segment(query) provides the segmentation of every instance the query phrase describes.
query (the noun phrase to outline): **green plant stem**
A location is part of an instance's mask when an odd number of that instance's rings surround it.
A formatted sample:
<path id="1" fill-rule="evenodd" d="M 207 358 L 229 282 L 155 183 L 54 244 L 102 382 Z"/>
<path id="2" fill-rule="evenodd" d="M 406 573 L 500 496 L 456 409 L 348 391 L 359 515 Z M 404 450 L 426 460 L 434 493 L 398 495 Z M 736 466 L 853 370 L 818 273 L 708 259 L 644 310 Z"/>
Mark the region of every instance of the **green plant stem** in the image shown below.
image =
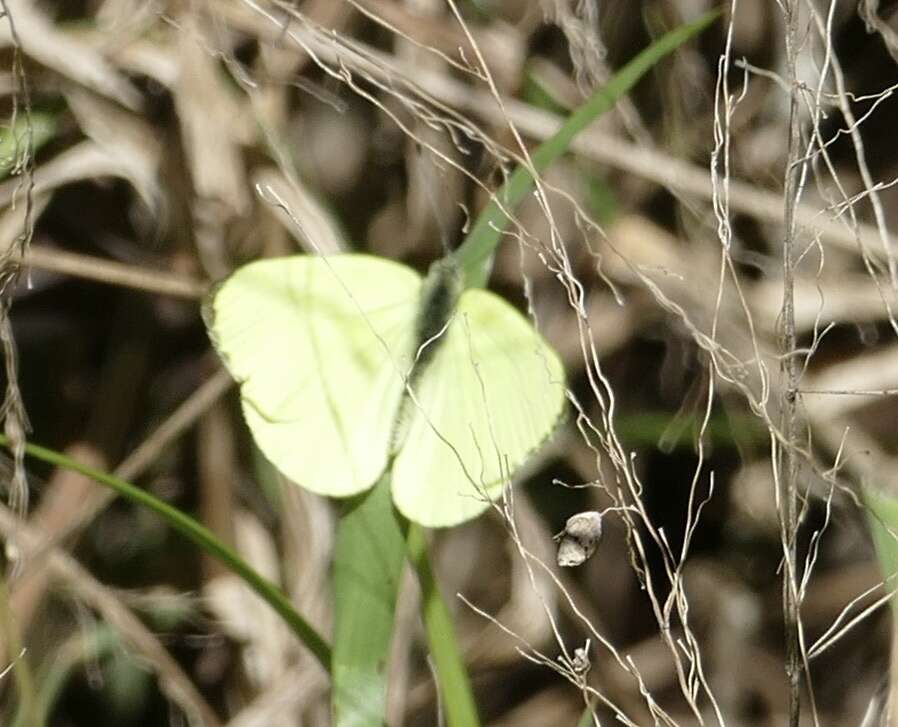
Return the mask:
<path id="1" fill-rule="evenodd" d="M 406 532 L 406 544 L 408 557 L 417 573 L 422 595 L 422 611 L 424 622 L 441 692 L 440 697 L 445 707 L 448 727 L 476 727 L 480 723 L 470 683 L 454 633 L 452 621 L 432 569 L 424 529 L 413 523 L 409 523 Z"/>
<path id="2" fill-rule="evenodd" d="M 385 474 L 373 489 L 347 501 L 337 527 L 333 569 L 334 617 L 331 695 L 333 727 L 383 727 L 386 708 L 388 667 L 399 585 L 405 564 L 405 544 L 401 519 L 392 506 L 389 474 Z"/>
<path id="3" fill-rule="evenodd" d="M 660 60 L 713 23 L 721 13 L 717 9 L 703 15 L 692 23 L 680 26 L 667 33 L 644 50 L 615 74 L 605 86 L 595 91 L 584 104 L 577 108 L 554 135 L 541 144 L 530 156 L 531 165 L 520 165 L 497 193 L 495 199 L 482 211 L 464 242 L 456 252 L 456 257 L 465 274 L 465 287 L 483 287 L 489 276 L 489 261 L 497 246 L 510 219 L 506 211 L 512 209 L 521 202 L 534 186 L 533 172 L 540 173 L 567 151 L 573 139 L 588 126 L 611 108 Z"/>
<path id="4" fill-rule="evenodd" d="M 210 530 L 186 514 L 132 484 L 110 474 L 83 464 L 51 449 L 28 443 L 25 448 L 26 454 L 49 464 L 77 472 L 116 492 L 130 501 L 153 511 L 159 515 L 173 528 L 209 554 L 216 558 L 239 577 L 277 612 L 326 670 L 330 671 L 331 653 L 329 645 L 305 619 L 296 610 L 285 593 L 255 570 L 234 551 L 217 538 Z M 0 445 L 9 447 L 9 439 L 0 434 Z"/>

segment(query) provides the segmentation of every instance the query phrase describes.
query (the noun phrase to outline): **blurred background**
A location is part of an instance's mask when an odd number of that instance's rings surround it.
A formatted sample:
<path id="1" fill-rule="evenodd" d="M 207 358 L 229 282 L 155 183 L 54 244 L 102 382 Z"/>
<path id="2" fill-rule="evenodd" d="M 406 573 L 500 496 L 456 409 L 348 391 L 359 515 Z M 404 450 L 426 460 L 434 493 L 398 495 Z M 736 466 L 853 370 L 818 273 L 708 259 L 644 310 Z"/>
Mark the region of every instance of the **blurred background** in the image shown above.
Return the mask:
<path id="1" fill-rule="evenodd" d="M 255 449 L 240 415 L 236 392 L 211 350 L 199 309 L 208 284 L 260 256 L 362 249 L 421 269 L 457 243 L 522 153 L 550 135 L 562 117 L 656 37 L 713 7 L 703 0 L 386 0 L 4 1 L 0 79 L 4 109 L 0 233 L 12 252 L 26 224 L 34 224 L 26 267 L 12 297 L 10 318 L 18 356 L 17 382 L 33 440 L 126 478 L 200 519 L 290 593 L 301 612 L 328 634 L 333 610 L 329 578 L 336 510 L 331 503 L 283 482 Z M 462 594 L 506 630 L 456 598 L 450 600 L 483 718 L 489 725 L 577 725 L 584 693 L 532 655 L 538 651 L 550 663 L 590 640 L 586 683 L 643 725 L 659 723 L 652 702 L 676 725 L 700 724 L 684 693 L 699 671 L 728 725 L 783 725 L 788 703 L 783 634 L 781 529 L 775 496 L 783 383 L 783 186 L 790 134 L 790 77 L 784 15 L 774 0 L 744 0 L 701 35 L 658 64 L 625 100 L 591 127 L 543 179 L 552 215 L 528 199 L 496 259 L 490 286 L 532 316 L 564 359 L 575 410 L 522 476 L 514 503 L 519 538 L 548 568 L 529 570 L 502 520 L 493 514 L 435 536 L 436 566 L 446 594 Z M 795 325 L 802 378 L 799 408 L 801 618 L 814 700 L 805 690 L 803 724 L 874 725 L 889 695 L 890 612 L 859 488 L 894 489 L 898 376 L 895 255 L 888 233 L 896 224 L 898 38 L 892 2 L 801 2 L 796 71 L 803 190 L 796 205 Z M 10 566 L 1 636 L 8 662 L 25 646 L 33 695 L 48 705 L 51 726 L 209 725 L 328 725 L 328 679 L 263 602 L 150 513 L 115 499 L 78 475 L 29 461 L 29 520 L 20 527 L 6 510 L 0 520 Z M 397 613 L 389 702 L 390 725 L 437 725 L 437 698 L 420 630 L 416 587 L 409 577 Z M 593 558 L 578 569 L 558 569 L 552 539 L 572 513 L 630 502 L 637 492 L 640 515 L 605 514 L 605 535 Z M 576 307 L 538 253 L 555 236 L 584 295 Z M 2 724 L 19 725 L 20 688 L 11 673 L 2 680 Z M 651 528 L 677 557 L 674 577 Z M 697 711 L 716 724 L 712 702 L 702 695 Z M 31 167 L 21 151 L 30 136 L 37 151 Z M 601 724 L 611 724 L 614 712 L 599 705 Z"/>

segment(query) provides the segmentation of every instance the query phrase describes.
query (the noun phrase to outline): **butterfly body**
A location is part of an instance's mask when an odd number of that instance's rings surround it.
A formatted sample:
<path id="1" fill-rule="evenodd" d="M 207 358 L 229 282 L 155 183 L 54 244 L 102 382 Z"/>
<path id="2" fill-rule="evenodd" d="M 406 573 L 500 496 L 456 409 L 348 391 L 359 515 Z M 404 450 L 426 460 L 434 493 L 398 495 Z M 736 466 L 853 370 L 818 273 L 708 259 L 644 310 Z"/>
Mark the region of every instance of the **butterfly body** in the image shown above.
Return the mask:
<path id="1" fill-rule="evenodd" d="M 420 302 L 417 312 L 415 326 L 415 360 L 412 371 L 412 376 L 416 377 L 420 375 L 432 359 L 438 348 L 455 309 L 462 291 L 461 274 L 451 260 L 440 260 L 432 265 L 423 283 Z"/>

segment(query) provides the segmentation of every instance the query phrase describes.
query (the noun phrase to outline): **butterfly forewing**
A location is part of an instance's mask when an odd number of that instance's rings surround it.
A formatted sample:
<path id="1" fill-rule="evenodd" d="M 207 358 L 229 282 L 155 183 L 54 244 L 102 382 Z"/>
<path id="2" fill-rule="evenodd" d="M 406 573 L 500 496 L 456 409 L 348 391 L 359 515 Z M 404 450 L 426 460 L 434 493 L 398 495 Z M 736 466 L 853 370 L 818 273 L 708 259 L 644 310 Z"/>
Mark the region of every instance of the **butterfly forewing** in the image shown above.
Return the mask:
<path id="1" fill-rule="evenodd" d="M 419 275 L 401 265 L 366 255 L 339 255 L 326 258 L 302 256 L 259 261 L 241 268 L 218 289 L 212 301 L 210 327 L 215 343 L 233 376 L 241 383 L 241 396 L 246 420 L 261 451 L 284 475 L 312 491 L 334 496 L 350 495 L 370 487 L 387 466 L 389 441 L 411 356 L 414 322 L 421 282 Z"/>

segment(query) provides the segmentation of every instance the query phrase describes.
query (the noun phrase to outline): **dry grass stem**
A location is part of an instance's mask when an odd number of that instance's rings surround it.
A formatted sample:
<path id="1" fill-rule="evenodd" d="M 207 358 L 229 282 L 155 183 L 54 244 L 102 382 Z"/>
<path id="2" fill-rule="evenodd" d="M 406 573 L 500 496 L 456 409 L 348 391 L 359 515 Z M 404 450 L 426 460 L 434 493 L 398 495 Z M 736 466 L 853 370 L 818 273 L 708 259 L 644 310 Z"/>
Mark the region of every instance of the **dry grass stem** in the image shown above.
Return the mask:
<path id="1" fill-rule="evenodd" d="M 203 297 L 208 290 L 208 285 L 203 282 L 174 274 L 60 250 L 37 244 L 30 247 L 26 257 L 22 261 L 27 267 L 76 277 L 135 290 L 190 300 L 197 300 Z"/>

